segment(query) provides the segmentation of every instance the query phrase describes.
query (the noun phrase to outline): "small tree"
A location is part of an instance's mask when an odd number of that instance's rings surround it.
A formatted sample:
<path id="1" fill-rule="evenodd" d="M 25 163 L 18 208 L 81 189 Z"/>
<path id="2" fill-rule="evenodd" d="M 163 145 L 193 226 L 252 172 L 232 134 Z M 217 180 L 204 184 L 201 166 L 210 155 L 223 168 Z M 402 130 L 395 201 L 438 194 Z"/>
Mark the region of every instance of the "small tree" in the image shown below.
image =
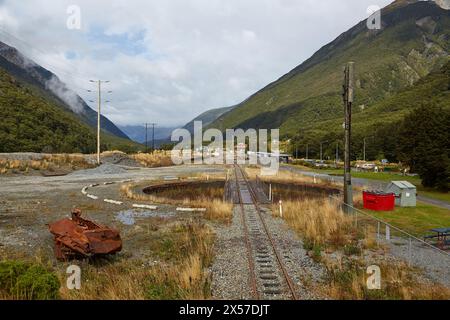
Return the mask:
<path id="1" fill-rule="evenodd" d="M 423 105 L 406 116 L 399 130 L 398 143 L 398 151 L 399 159 L 410 166 L 412 172 L 417 172 L 420 176 L 424 187 L 436 187 L 447 192 L 449 188 L 450 176 L 450 110 L 437 107 L 433 104 L 427 106 Z"/>

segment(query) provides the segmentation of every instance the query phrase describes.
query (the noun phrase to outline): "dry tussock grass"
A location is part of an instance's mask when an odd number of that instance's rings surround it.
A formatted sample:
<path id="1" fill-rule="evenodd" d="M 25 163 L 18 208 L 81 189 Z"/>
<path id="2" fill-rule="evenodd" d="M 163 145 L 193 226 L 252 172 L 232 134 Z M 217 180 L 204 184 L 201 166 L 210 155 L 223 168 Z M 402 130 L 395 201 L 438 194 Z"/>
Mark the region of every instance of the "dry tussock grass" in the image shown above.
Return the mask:
<path id="1" fill-rule="evenodd" d="M 410 267 L 404 262 L 388 259 L 384 255 L 388 249 L 377 243 L 375 226 L 360 219 L 357 227 L 352 217 L 345 214 L 337 204 L 326 197 L 325 199 L 310 199 L 302 201 L 286 201 L 283 206 L 283 217 L 289 225 L 303 237 L 305 246 L 314 260 L 323 263 L 326 268 L 326 280 L 319 289 L 324 295 L 336 299 L 399 299 L 403 300 L 418 299 L 450 299 L 450 289 L 438 284 L 427 281 L 420 275 L 420 271 Z M 381 267 L 382 285 L 382 290 L 368 290 L 366 268 L 370 264 L 375 264 Z M 331 256 L 323 253 L 323 251 L 330 253 L 338 250 L 344 255 Z M 368 256 L 364 253 L 374 249 L 375 255 Z M 278 206 L 273 205 L 273 212 L 278 214 Z"/>
<path id="2" fill-rule="evenodd" d="M 204 215 L 205 218 L 211 220 L 216 220 L 229 223 L 230 221 L 231 223 L 232 215 L 233 204 L 228 202 L 225 202 L 221 200 L 214 200 L 205 204 L 205 206 L 207 210 Z"/>
<path id="3" fill-rule="evenodd" d="M 213 258 L 211 230 L 206 226 L 192 221 L 185 224 L 176 224 L 168 231 L 179 237 L 174 247 L 175 255 L 171 260 L 151 266 L 146 266 L 142 261 L 123 258 L 119 260 L 100 265 L 83 262 L 81 266 L 82 270 L 82 290 L 67 290 L 64 285 L 61 289 L 61 298 L 66 299 L 80 299 L 84 300 L 105 299 L 113 300 L 126 299 L 140 300 L 145 299 L 206 299 L 210 297 L 210 278 L 208 270 Z M 67 274 L 60 272 L 61 282 L 65 281 Z M 165 250 L 164 246 L 160 250 Z"/>
<path id="4" fill-rule="evenodd" d="M 171 159 L 170 151 L 156 151 L 152 153 L 141 153 L 133 155 L 130 157 L 140 163 L 143 166 L 152 168 L 155 167 L 161 167 L 172 166 L 174 165 Z"/>
<path id="5" fill-rule="evenodd" d="M 369 290 L 366 283 L 368 276 L 366 273 L 367 263 L 363 259 L 350 261 L 346 260 L 334 261 L 327 260 L 325 263 L 327 271 L 327 284 L 323 289 L 325 294 L 330 297 L 337 300 L 440 300 L 446 300 L 450 299 L 450 289 L 442 285 L 423 280 L 420 276 L 418 271 L 410 267 L 405 263 L 400 261 L 379 261 L 374 264 L 379 265 L 381 272 L 381 290 Z"/>
<path id="6" fill-rule="evenodd" d="M 283 170 L 279 170 L 276 175 L 266 176 L 261 176 L 260 174 L 261 172 L 259 168 L 253 167 L 246 167 L 245 170 L 247 174 L 250 179 L 255 179 L 257 175 L 262 181 L 269 182 L 287 184 L 292 183 L 312 185 L 318 185 L 328 187 L 342 187 L 342 183 L 335 181 L 334 182 L 326 179 L 321 179 L 317 176 L 314 180 L 314 177 L 304 175 L 289 171 Z"/>
<path id="7" fill-rule="evenodd" d="M 122 194 L 128 198 L 139 201 L 145 201 L 153 203 L 160 203 L 176 205 L 198 208 L 206 208 L 204 215 L 206 219 L 229 223 L 232 218 L 232 211 L 233 205 L 222 200 L 223 190 L 221 191 L 216 188 L 207 189 L 203 191 L 202 195 L 198 195 L 195 199 L 189 198 L 185 198 L 181 199 L 171 198 L 166 195 L 164 196 L 160 196 L 152 194 L 146 194 L 142 192 L 136 192 L 138 186 L 131 184 L 123 184 L 120 189 Z M 188 185 L 183 192 L 190 193 Z"/>
<path id="8" fill-rule="evenodd" d="M 86 158 L 81 154 L 53 154 L 51 155 L 44 155 L 40 160 L 16 160 L 0 159 L 0 174 L 15 173 L 21 172 L 23 173 L 27 173 L 31 170 L 39 171 L 44 170 L 53 171 L 58 169 L 73 170 L 92 168 L 96 165 L 86 160 Z"/>
<path id="9" fill-rule="evenodd" d="M 303 201 L 287 201 L 283 202 L 283 217 L 291 227 L 302 235 L 305 239 L 314 244 L 319 245 L 330 243 L 337 245 L 341 245 L 346 242 L 347 235 L 352 225 L 350 218 L 344 214 L 342 210 L 333 202 L 326 198 L 324 199 L 307 199 Z M 278 214 L 279 210 L 278 205 L 273 205 L 273 212 Z"/>

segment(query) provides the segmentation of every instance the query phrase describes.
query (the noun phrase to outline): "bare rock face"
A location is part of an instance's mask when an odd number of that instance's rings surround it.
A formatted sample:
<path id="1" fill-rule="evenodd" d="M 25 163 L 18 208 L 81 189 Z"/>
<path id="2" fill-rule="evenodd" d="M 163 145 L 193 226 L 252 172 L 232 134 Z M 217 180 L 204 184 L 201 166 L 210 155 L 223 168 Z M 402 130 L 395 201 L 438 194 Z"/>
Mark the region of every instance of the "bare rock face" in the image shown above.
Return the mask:
<path id="1" fill-rule="evenodd" d="M 446 10 L 450 10 L 450 0 L 435 0 L 435 3 L 441 7 L 442 8 Z"/>
<path id="2" fill-rule="evenodd" d="M 436 28 L 437 24 L 431 17 L 425 17 L 416 21 L 416 25 L 423 29 L 426 32 L 432 34 L 434 33 Z"/>

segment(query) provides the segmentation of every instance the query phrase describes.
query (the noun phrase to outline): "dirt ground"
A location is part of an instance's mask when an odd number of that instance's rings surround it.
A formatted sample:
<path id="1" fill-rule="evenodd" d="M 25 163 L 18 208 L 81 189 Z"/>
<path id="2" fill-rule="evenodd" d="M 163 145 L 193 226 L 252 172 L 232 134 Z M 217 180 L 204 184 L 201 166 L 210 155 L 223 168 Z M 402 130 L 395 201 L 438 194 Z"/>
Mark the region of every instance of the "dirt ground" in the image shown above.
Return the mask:
<path id="1" fill-rule="evenodd" d="M 224 168 L 212 166 L 183 166 L 160 168 L 134 168 L 121 166 L 110 163 L 98 168 L 76 171 L 66 176 L 52 177 L 15 175 L 16 176 L 0 176 L 0 257 L 7 258 L 18 254 L 32 257 L 39 251 L 47 257 L 53 257 L 53 236 L 48 232 L 47 224 L 69 216 L 72 208 L 81 208 L 83 216 L 119 230 L 123 240 L 123 249 L 120 255 L 129 256 L 145 259 L 151 259 L 150 246 L 141 244 L 149 241 L 148 236 L 151 231 L 175 221 L 181 221 L 192 218 L 193 214 L 187 213 L 177 213 L 175 206 L 159 205 L 157 210 L 133 209 L 132 203 L 143 204 L 143 202 L 127 200 L 120 192 L 120 188 L 124 180 L 140 181 L 206 173 L 222 172 Z M 94 184 L 100 185 L 88 189 L 88 193 L 97 196 L 97 200 L 90 199 L 81 192 L 82 188 Z M 123 205 L 107 204 L 103 199 L 110 199 L 123 201 Z"/>

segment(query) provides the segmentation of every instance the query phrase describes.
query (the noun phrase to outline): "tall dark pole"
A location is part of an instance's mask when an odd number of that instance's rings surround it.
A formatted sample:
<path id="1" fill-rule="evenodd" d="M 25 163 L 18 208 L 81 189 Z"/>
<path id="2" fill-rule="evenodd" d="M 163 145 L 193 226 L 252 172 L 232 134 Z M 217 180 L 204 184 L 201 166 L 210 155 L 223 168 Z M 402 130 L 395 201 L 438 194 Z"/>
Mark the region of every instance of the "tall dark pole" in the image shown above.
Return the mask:
<path id="1" fill-rule="evenodd" d="M 343 96 L 345 112 L 345 135 L 344 178 L 344 203 L 346 204 L 345 208 L 344 208 L 346 212 L 352 212 L 351 206 L 353 206 L 353 198 L 351 176 L 351 120 L 352 106 L 354 95 L 354 62 L 349 62 L 345 68 L 345 72 L 343 89 Z"/>
<path id="2" fill-rule="evenodd" d="M 154 152 L 155 148 L 154 132 L 156 123 L 151 123 L 152 127 L 152 153 Z"/>
<path id="3" fill-rule="evenodd" d="M 328 142 L 328 140 L 326 141 L 321 141 L 320 144 L 320 161 L 324 160 L 323 159 L 323 144 Z"/>
<path id="4" fill-rule="evenodd" d="M 148 153 L 148 133 L 147 135 L 148 131 L 148 125 L 149 124 L 145 123 L 145 153 Z"/>
<path id="5" fill-rule="evenodd" d="M 336 158 L 335 156 L 336 165 L 337 167 L 339 155 L 339 142 L 337 142 L 336 147 Z"/>

